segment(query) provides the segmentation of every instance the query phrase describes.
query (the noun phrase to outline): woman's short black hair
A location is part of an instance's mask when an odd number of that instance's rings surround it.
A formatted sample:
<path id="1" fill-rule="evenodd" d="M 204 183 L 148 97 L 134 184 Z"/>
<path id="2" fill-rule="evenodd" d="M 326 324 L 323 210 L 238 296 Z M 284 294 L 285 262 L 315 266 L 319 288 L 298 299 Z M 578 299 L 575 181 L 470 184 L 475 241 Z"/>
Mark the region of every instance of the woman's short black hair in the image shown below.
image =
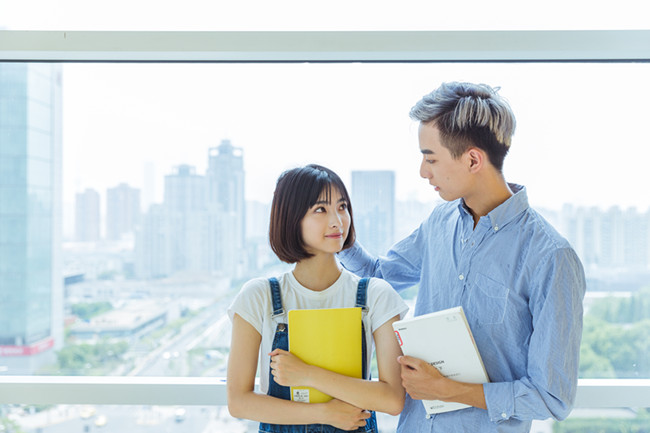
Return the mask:
<path id="1" fill-rule="evenodd" d="M 350 225 L 343 249 L 347 249 L 353 245 L 355 240 L 355 233 L 352 215 L 352 208 L 346 187 L 338 175 L 328 168 L 314 164 L 288 170 L 282 173 L 278 179 L 272 202 L 269 232 L 270 246 L 279 259 L 287 263 L 295 263 L 314 255 L 306 251 L 301 231 L 301 222 L 307 212 L 319 199 L 324 192 L 326 199 L 330 200 L 332 188 L 338 191 L 347 203 L 350 216 Z"/>

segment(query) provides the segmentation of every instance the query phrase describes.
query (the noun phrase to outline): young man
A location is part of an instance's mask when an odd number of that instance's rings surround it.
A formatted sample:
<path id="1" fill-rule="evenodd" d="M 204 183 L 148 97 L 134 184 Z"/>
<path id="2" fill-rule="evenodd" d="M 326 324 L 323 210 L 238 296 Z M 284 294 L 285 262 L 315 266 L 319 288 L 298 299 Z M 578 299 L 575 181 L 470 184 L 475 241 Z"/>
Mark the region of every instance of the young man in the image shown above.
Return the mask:
<path id="1" fill-rule="evenodd" d="M 576 391 L 583 310 L 582 303 L 586 288 L 583 268 L 575 252 L 553 227 L 529 206 L 525 187 L 505 182 L 502 171 L 503 161 L 508 151 L 515 126 L 515 118 L 507 102 L 490 86 L 455 82 L 443 84 L 412 107 L 410 117 L 419 122 L 419 144 L 422 155 L 420 175 L 430 183 L 445 201 L 410 236 L 394 245 L 385 257 L 373 258 L 358 244 L 338 255 L 345 267 L 358 275 L 382 277 L 398 290 L 419 284 L 415 316 L 461 305 L 464 309 L 490 379 L 486 384 L 466 384 L 442 377 L 436 368 L 421 360 L 406 356 L 400 357 L 402 381 L 408 394 L 397 432 L 529 432 L 532 419 L 564 419 L 571 410 Z M 421 399 L 465 402 L 470 408 L 426 417 Z"/>

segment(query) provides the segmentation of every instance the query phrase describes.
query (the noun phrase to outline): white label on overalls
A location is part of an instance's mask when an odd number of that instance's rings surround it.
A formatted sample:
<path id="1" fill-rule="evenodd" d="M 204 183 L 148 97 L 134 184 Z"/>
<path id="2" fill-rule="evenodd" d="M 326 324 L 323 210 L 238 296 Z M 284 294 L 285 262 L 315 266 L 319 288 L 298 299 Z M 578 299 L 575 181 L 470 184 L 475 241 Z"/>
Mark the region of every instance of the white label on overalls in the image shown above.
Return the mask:
<path id="1" fill-rule="evenodd" d="M 296 402 L 309 403 L 309 389 L 293 389 L 293 401 Z"/>

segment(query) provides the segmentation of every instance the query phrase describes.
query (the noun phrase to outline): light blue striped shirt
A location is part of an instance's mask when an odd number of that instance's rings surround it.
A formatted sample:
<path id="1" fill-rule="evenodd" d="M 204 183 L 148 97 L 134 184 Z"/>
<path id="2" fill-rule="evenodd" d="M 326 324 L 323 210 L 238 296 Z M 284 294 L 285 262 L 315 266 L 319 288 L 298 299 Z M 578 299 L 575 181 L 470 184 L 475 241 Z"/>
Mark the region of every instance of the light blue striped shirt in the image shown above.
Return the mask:
<path id="1" fill-rule="evenodd" d="M 532 419 L 564 419 L 571 410 L 576 392 L 584 297 L 586 286 L 583 268 L 575 252 L 547 221 L 529 207 L 526 190 L 523 186 L 511 184 L 514 195 L 478 221 L 476 226 L 462 199 L 438 205 L 428 218 L 410 236 L 394 245 L 385 257 L 373 258 L 358 244 L 338 255 L 346 268 L 359 275 L 384 278 L 398 291 L 420 283 L 414 315 L 419 315 L 461 305 L 464 309 L 491 382 L 483 385 L 488 410 L 472 408 L 435 415 L 427 419 L 422 403 L 407 396 L 397 432 L 409 433 L 430 432 L 529 432 Z"/>

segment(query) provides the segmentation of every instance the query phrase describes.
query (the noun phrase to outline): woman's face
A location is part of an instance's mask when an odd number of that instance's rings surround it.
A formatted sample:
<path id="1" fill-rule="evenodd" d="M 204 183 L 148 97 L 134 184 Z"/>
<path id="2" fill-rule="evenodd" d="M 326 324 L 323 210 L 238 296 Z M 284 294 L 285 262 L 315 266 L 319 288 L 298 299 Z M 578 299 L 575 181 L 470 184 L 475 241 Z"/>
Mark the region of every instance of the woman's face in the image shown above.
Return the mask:
<path id="1" fill-rule="evenodd" d="M 329 202 L 324 190 L 315 204 L 309 208 L 301 222 L 302 236 L 306 251 L 314 255 L 323 254 L 334 254 L 338 252 L 342 249 L 348 234 L 351 221 L 347 200 L 343 197 L 338 189 L 332 187 Z"/>

